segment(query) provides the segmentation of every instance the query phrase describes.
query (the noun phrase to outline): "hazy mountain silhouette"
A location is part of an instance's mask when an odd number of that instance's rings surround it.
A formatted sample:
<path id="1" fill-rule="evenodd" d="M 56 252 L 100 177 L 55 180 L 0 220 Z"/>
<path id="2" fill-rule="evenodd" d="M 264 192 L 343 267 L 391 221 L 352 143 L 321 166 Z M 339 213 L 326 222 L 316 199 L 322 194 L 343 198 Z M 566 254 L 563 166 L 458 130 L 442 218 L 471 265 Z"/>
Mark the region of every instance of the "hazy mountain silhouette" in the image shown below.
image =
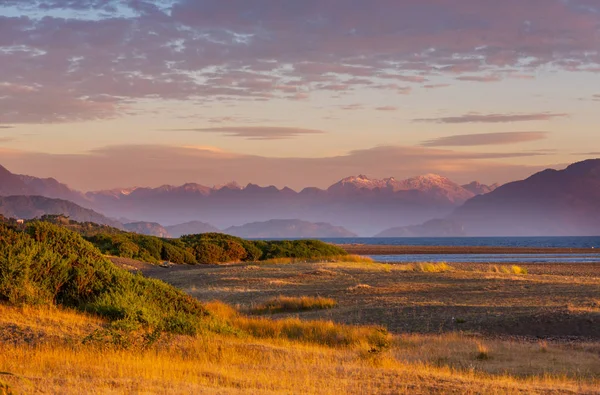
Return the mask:
<path id="1" fill-rule="evenodd" d="M 455 221 L 444 219 L 436 219 L 425 222 L 423 225 L 416 225 L 400 227 L 396 227 L 388 229 L 379 233 L 374 237 L 457 237 L 466 236 L 466 232 L 463 225 Z"/>
<path id="2" fill-rule="evenodd" d="M 464 225 L 468 235 L 561 235 L 600 235 L 600 158 L 576 163 L 563 170 L 546 170 L 532 176 L 525 180 L 509 183 L 485 195 L 476 196 L 457 209 L 449 218 Z"/>
<path id="3" fill-rule="evenodd" d="M 157 223 L 149 222 L 135 222 L 133 223 L 128 223 L 124 224 L 124 227 L 127 231 L 141 234 L 160 237 L 165 238 L 171 237 L 168 231 L 161 225 Z"/>
<path id="4" fill-rule="evenodd" d="M 99 224 L 106 225 L 118 228 L 122 228 L 122 224 L 92 210 L 84 208 L 72 202 L 64 200 L 48 198 L 40 196 L 8 196 L 6 197 L 0 197 L 0 214 L 9 217 L 20 219 L 30 219 L 42 216 L 48 214 L 53 215 L 63 215 L 79 222 L 93 222 Z"/>
<path id="5" fill-rule="evenodd" d="M 265 222 L 257 222 L 251 223 L 241 226 L 234 226 L 225 230 L 224 233 L 245 238 L 311 238 L 344 237 L 357 237 L 355 234 L 342 227 L 336 226 L 326 223 L 314 223 L 298 220 L 270 220 Z"/>
<path id="6" fill-rule="evenodd" d="M 481 195 L 489 193 L 493 191 L 499 187 L 499 184 L 488 185 L 482 184 L 476 181 L 473 182 L 462 186 L 462 188 L 463 188 L 470 192 L 474 195 Z"/>
<path id="7" fill-rule="evenodd" d="M 35 190 L 31 187 L 26 184 L 18 175 L 13 174 L 4 167 L 0 166 L 0 196 L 22 195 L 35 194 Z"/>
<path id="8" fill-rule="evenodd" d="M 399 181 L 392 178 L 381 180 L 369 178 L 365 176 L 348 177 L 333 185 L 326 190 L 310 187 L 297 192 L 289 188 L 279 189 L 273 186 L 263 187 L 253 184 L 242 187 L 234 183 L 212 188 L 196 184 L 187 184 L 181 187 L 167 186 L 156 188 L 132 188 L 117 190 L 90 192 L 85 195 L 93 207 L 114 217 L 126 217 L 141 221 L 150 221 L 165 224 L 174 224 L 195 219 L 212 224 L 222 229 L 241 223 L 261 222 L 272 219 L 300 218 L 306 221 L 336 223 L 354 232 L 369 236 L 386 227 L 397 225 L 408 225 L 450 214 L 455 207 L 475 195 L 471 192 L 443 177 L 432 174 Z"/>
<path id="9" fill-rule="evenodd" d="M 189 234 L 195 234 L 217 232 L 221 232 L 218 228 L 206 223 L 198 221 L 192 221 L 186 223 L 175 225 L 165 227 L 171 237 L 177 238 Z"/>

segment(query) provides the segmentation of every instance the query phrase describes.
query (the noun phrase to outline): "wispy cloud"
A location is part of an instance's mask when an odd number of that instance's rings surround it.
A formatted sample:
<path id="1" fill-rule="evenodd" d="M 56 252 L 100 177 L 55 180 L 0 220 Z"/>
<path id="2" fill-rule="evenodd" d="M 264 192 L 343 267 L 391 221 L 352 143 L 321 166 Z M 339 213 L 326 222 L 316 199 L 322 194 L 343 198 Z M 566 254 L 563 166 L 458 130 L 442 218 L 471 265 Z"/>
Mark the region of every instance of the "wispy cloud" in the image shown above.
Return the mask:
<path id="1" fill-rule="evenodd" d="M 476 82 L 497 82 L 502 80 L 502 77 L 499 75 L 493 74 L 495 75 L 487 75 L 479 76 L 475 75 L 463 76 L 457 77 L 456 79 L 461 81 Z"/>
<path id="2" fill-rule="evenodd" d="M 69 122 L 110 118 L 130 113 L 130 107 L 148 100 L 300 100 L 318 92 L 332 97 L 358 89 L 393 89 L 399 94 L 411 94 L 411 88 L 380 83 L 384 80 L 426 85 L 412 89 L 443 87 L 436 78 L 447 77 L 476 82 L 496 81 L 499 75 L 515 78 L 532 75 L 537 70 L 547 66 L 570 71 L 600 71 L 598 26 L 600 22 L 600 4 L 591 0 L 504 0 L 500 2 L 469 0 L 442 1 L 438 0 L 376 0 L 365 9 L 365 2 L 298 0 L 267 1 L 261 0 L 173 0 L 157 2 L 143 1 L 99 0 L 6 0 L 0 6 L 11 7 L 11 12 L 0 16 L 0 70 L 3 81 L 0 85 L 0 123 Z"/>
<path id="3" fill-rule="evenodd" d="M 468 146 L 501 145 L 529 142 L 542 140 L 548 137 L 548 132 L 501 132 L 499 133 L 469 134 L 448 136 L 430 140 L 422 143 L 422 146 L 431 147 L 435 147 Z"/>
<path id="4" fill-rule="evenodd" d="M 209 133 L 217 133 L 232 137 L 238 137 L 245 138 L 249 140 L 273 140 L 288 139 L 306 135 L 324 134 L 326 132 L 319 130 L 287 127 L 247 126 L 233 127 L 217 127 L 201 128 L 179 129 L 171 129 L 168 131 L 183 131 Z"/>
<path id="5" fill-rule="evenodd" d="M 546 121 L 558 118 L 568 117 L 569 115 L 565 113 L 553 113 L 545 112 L 543 113 L 519 114 L 487 114 L 471 113 L 460 116 L 449 117 L 429 118 L 414 119 L 413 122 L 449 123 L 447 124 L 473 123 L 509 123 L 518 122 L 541 121 Z"/>

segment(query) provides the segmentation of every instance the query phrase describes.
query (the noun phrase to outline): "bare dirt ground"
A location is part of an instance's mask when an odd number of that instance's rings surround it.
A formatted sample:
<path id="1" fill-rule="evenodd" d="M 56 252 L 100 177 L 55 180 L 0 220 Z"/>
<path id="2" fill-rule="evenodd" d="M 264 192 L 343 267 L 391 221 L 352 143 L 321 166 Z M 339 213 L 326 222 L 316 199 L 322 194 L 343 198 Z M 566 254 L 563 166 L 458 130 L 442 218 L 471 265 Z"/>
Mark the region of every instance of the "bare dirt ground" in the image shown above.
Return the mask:
<path id="1" fill-rule="evenodd" d="M 426 273 L 397 270 L 395 265 L 338 263 L 267 265 L 193 266 L 175 266 L 168 269 L 115 257 L 115 262 L 132 270 L 140 270 L 148 276 L 161 279 L 176 286 L 203 301 L 219 300 L 236 306 L 245 312 L 275 296 L 322 296 L 337 300 L 337 307 L 327 310 L 303 312 L 292 314 L 304 319 L 327 319 L 342 323 L 382 325 L 395 333 L 431 333 L 461 332 L 480 334 L 492 337 L 565 341 L 600 341 L 600 264 L 573 264 L 521 265 L 530 271 L 528 275 L 519 275 L 492 273 L 488 264 L 453 264 L 454 271 L 439 273 Z M 275 314 L 274 318 L 289 316 L 289 314 Z"/>

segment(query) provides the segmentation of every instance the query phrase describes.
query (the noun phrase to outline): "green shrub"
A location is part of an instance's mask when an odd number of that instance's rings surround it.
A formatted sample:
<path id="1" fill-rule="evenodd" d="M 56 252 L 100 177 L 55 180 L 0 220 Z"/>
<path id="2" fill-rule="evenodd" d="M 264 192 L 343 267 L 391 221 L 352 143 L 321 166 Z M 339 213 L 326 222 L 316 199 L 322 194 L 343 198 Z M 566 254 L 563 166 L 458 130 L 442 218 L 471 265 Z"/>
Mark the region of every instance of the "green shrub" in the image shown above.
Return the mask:
<path id="1" fill-rule="evenodd" d="M 158 280 L 148 279 L 139 274 L 133 274 L 118 268 L 105 258 L 102 253 L 78 234 L 59 226 L 44 222 L 31 222 L 25 232 L 18 232 L 0 225 L 0 299 L 12 304 L 33 303 L 52 303 L 94 313 L 107 318 L 120 329 L 153 328 L 178 333 L 193 334 L 200 326 L 201 320 L 208 314 L 200 302 L 179 290 Z"/>
<path id="2" fill-rule="evenodd" d="M 47 221 L 42 222 L 69 229 L 81 234 L 104 254 L 109 255 L 140 260 L 151 263 L 160 263 L 164 261 L 180 264 L 207 264 L 258 261 L 281 258 L 312 259 L 346 256 L 348 254 L 343 249 L 317 240 L 268 241 L 252 241 L 228 235 L 217 233 L 209 233 L 184 236 L 178 239 L 169 239 L 121 231 L 117 229 L 90 223 L 81 224 L 74 221 L 58 221 L 53 217 L 46 217 Z"/>

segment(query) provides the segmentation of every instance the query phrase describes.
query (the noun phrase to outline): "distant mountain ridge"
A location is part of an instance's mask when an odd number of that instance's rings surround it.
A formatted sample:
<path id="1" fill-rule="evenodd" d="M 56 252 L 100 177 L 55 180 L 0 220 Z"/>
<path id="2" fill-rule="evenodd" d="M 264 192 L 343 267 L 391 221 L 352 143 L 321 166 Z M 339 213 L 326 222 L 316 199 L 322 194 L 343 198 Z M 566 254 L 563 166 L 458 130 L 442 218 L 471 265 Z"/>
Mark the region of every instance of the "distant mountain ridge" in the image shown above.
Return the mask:
<path id="1" fill-rule="evenodd" d="M 349 237 L 357 237 L 355 234 L 342 227 L 336 226 L 326 223 L 314 223 L 298 220 L 270 220 L 270 221 L 250 223 L 242 226 L 234 226 L 224 230 L 224 233 L 244 238 L 326 238 Z"/>
<path id="2" fill-rule="evenodd" d="M 476 181 L 472 182 L 461 187 L 468 191 L 475 195 L 481 195 L 489 193 L 493 191 L 499 187 L 500 186 L 499 184 L 485 185 L 480 183 Z"/>
<path id="3" fill-rule="evenodd" d="M 155 236 L 163 238 L 167 238 L 171 237 L 168 231 L 161 225 L 157 223 L 147 222 L 136 222 L 132 223 L 128 223 L 124 224 L 124 227 L 127 231 L 146 235 Z"/>
<path id="4" fill-rule="evenodd" d="M 468 234 L 476 235 L 504 236 L 509 235 L 520 236 L 541 235 L 546 236 L 585 235 L 600 236 L 600 159 L 593 159 L 573 164 L 563 170 L 544 170 L 524 180 L 506 184 L 487 194 L 475 197 L 457 209 L 447 219 L 463 224 Z"/>
<path id="5" fill-rule="evenodd" d="M 43 196 L 65 199 L 115 218 L 127 218 L 129 222 L 157 223 L 169 226 L 194 221 L 200 221 L 222 229 L 242 223 L 262 222 L 273 219 L 299 218 L 309 222 L 335 223 L 354 233 L 369 236 L 388 227 L 409 225 L 448 215 L 455 208 L 476 194 L 442 176 L 429 174 L 404 180 L 397 180 L 393 178 L 375 179 L 362 175 L 345 178 L 326 189 L 308 187 L 298 192 L 286 187 L 281 189 L 271 186 L 263 187 L 250 183 L 243 187 L 234 182 L 214 187 L 210 187 L 195 183 L 188 183 L 180 186 L 164 185 L 157 188 L 133 187 L 83 193 L 73 190 L 56 180 L 14 175 L 5 169 L 4 174 L 0 171 L 0 195 L 14 194 Z M 157 228 L 153 230 L 149 226 L 144 230 L 152 233 L 163 232 Z"/>
<path id="6" fill-rule="evenodd" d="M 398 181 L 394 178 L 372 179 L 363 175 L 344 178 L 326 189 L 308 187 L 298 192 L 288 188 L 279 189 L 273 186 L 263 187 L 250 183 L 243 187 L 236 183 L 213 187 L 190 183 L 179 186 L 166 185 L 158 188 L 132 188 L 120 190 L 88 192 L 86 196 L 91 206 L 114 217 L 124 217 L 165 224 L 172 224 L 197 219 L 224 229 L 239 223 L 262 222 L 273 219 L 298 218 L 311 222 L 337 223 L 351 232 L 369 236 L 388 226 L 413 224 L 450 214 L 452 210 L 476 194 L 441 176 L 430 174 Z"/>
<path id="7" fill-rule="evenodd" d="M 208 223 L 197 221 L 191 221 L 184 223 L 165 227 L 170 236 L 176 238 L 180 237 L 184 235 L 206 233 L 218 233 L 222 231 Z"/>
<path id="8" fill-rule="evenodd" d="M 6 197 L 0 197 L 0 213 L 6 217 L 10 217 L 20 219 L 31 219 L 47 215 L 63 215 L 78 222 L 90 222 L 122 229 L 122 225 L 118 221 L 112 220 L 92 210 L 84 208 L 72 202 L 60 199 L 55 199 L 39 196 L 8 196 Z"/>

